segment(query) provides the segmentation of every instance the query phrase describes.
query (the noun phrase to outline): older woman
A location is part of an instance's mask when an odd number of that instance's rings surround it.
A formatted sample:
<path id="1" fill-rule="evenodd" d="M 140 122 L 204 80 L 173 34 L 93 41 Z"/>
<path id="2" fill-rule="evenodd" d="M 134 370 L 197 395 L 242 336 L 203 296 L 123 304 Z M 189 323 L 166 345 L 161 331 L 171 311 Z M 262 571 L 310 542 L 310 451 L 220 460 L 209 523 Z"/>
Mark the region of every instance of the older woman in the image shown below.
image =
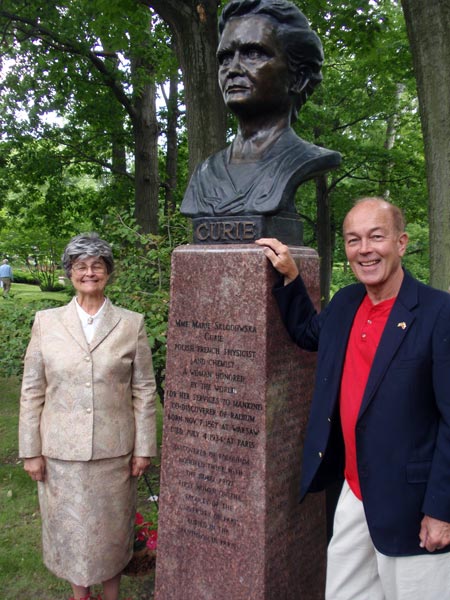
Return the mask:
<path id="1" fill-rule="evenodd" d="M 44 563 L 52 572 L 72 583 L 73 600 L 91 599 L 90 584 L 103 582 L 104 600 L 117 600 L 119 596 L 120 574 L 132 556 L 137 479 L 150 465 L 150 457 L 156 455 L 155 414 L 155 384 L 151 355 L 142 315 L 114 306 L 103 294 L 114 265 L 110 245 L 94 234 L 81 234 L 71 240 L 64 251 L 63 266 L 76 291 L 76 295 L 68 305 L 36 313 L 31 339 L 26 354 L 20 407 L 19 450 L 27 473 L 37 482 L 42 519 Z"/>

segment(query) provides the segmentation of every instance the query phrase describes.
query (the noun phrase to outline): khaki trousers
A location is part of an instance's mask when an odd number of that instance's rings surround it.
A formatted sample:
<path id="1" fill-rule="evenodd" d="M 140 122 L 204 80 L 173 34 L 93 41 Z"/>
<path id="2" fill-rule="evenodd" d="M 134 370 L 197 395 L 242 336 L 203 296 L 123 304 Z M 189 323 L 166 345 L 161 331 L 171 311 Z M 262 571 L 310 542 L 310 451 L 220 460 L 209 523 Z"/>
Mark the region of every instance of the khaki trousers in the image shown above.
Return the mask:
<path id="1" fill-rule="evenodd" d="M 389 557 L 378 552 L 373 545 L 367 525 L 362 502 L 354 495 L 345 480 L 335 513 L 333 536 L 329 544 L 327 563 L 326 600 L 450 600 L 450 553 L 440 554 L 431 554 L 403 557 Z M 419 536 L 417 542 L 419 548 Z"/>
<path id="2" fill-rule="evenodd" d="M 7 277 L 3 277 L 1 278 L 3 291 L 4 295 L 6 295 L 9 293 L 11 286 L 11 278 Z"/>

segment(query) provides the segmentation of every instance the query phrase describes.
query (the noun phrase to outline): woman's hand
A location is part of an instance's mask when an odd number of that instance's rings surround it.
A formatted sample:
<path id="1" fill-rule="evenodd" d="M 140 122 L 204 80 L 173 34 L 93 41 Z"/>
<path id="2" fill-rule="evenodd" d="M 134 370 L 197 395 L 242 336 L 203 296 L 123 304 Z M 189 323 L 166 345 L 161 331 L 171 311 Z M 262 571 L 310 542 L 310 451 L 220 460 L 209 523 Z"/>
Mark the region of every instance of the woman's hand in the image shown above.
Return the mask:
<path id="1" fill-rule="evenodd" d="M 36 456 L 38 457 L 28 458 L 24 459 L 24 469 L 34 481 L 45 481 L 46 467 L 45 462 L 45 458 L 42 456 Z"/>
<path id="2" fill-rule="evenodd" d="M 262 246 L 265 254 L 277 271 L 284 276 L 284 280 L 285 286 L 296 278 L 299 273 L 297 266 L 287 246 L 275 238 L 262 238 L 255 241 L 257 245 Z"/>
<path id="3" fill-rule="evenodd" d="M 131 475 L 137 477 L 141 476 L 147 470 L 151 463 L 150 458 L 146 457 L 139 457 L 133 456 L 131 460 Z"/>

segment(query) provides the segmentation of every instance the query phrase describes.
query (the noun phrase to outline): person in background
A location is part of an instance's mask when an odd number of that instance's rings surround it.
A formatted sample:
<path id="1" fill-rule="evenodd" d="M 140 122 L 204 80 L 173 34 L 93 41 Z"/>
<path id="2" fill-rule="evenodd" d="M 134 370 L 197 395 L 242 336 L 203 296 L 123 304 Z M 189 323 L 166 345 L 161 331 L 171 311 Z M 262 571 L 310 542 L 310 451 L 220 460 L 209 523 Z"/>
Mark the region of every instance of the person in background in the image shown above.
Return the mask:
<path id="1" fill-rule="evenodd" d="M 316 383 L 304 448 L 300 495 L 323 489 L 338 479 L 345 480 L 335 513 L 333 534 L 328 549 L 326 600 L 441 600 L 450 596 L 450 297 L 447 293 L 420 283 L 401 267 L 408 241 L 403 215 L 397 207 L 380 198 L 362 198 L 348 213 L 342 226 L 347 259 L 359 283 L 341 289 L 321 313 L 316 313 L 288 247 L 274 239 L 262 239 L 257 242 L 284 279 L 274 291 L 285 324 L 293 340 L 304 349 L 318 351 Z"/>
<path id="2" fill-rule="evenodd" d="M 93 233 L 78 235 L 71 240 L 64 251 L 63 266 L 77 294 L 67 306 L 37 312 L 26 354 L 20 403 L 19 452 L 29 476 L 37 482 L 42 521 L 44 562 L 51 572 L 71 583 L 74 600 L 91 599 L 90 585 L 103 582 L 103 600 L 118 600 L 121 573 L 131 558 L 133 550 L 137 479 L 148 469 L 151 457 L 156 455 L 155 397 L 156 391 L 151 354 L 142 315 L 114 306 L 105 295 L 105 287 L 115 267 L 110 245 Z"/>
<path id="3" fill-rule="evenodd" d="M 11 282 L 14 280 L 11 266 L 9 265 L 9 261 L 5 258 L 0 266 L 0 280 L 2 284 L 3 292 L 3 297 L 7 297 L 9 294 L 11 286 Z"/>

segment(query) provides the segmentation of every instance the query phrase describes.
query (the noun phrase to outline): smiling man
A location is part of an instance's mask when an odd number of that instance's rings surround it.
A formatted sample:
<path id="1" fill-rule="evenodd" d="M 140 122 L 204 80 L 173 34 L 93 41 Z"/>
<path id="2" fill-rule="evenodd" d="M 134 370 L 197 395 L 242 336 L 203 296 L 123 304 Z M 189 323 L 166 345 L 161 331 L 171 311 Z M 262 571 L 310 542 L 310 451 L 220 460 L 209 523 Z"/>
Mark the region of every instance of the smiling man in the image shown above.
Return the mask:
<path id="1" fill-rule="evenodd" d="M 219 24 L 220 40 L 217 54 L 219 66 L 219 83 L 227 107 L 235 114 L 238 124 L 237 134 L 230 146 L 210 157 L 196 169 L 187 188 L 181 207 L 182 214 L 192 217 L 204 216 L 296 214 L 294 195 L 298 186 L 303 182 L 338 166 L 341 159 L 340 154 L 306 142 L 297 136 L 291 127 L 301 107 L 322 78 L 321 71 L 323 55 L 321 42 L 297 7 L 287 0 L 233 0 L 224 7 Z"/>
<path id="2" fill-rule="evenodd" d="M 420 283 L 403 270 L 401 262 L 408 240 L 402 213 L 398 208 L 380 198 L 364 198 L 356 203 L 344 220 L 343 231 L 347 260 L 360 283 L 340 289 L 324 311 L 316 313 L 288 247 L 275 239 L 258 240 L 268 258 L 285 279 L 274 291 L 285 324 L 293 340 L 302 348 L 318 352 L 316 385 L 304 448 L 300 498 L 307 493 L 324 489 L 340 478 L 344 483 L 335 514 L 333 535 L 328 550 L 326 600 L 441 600 L 449 597 L 450 577 L 450 295 Z"/>

